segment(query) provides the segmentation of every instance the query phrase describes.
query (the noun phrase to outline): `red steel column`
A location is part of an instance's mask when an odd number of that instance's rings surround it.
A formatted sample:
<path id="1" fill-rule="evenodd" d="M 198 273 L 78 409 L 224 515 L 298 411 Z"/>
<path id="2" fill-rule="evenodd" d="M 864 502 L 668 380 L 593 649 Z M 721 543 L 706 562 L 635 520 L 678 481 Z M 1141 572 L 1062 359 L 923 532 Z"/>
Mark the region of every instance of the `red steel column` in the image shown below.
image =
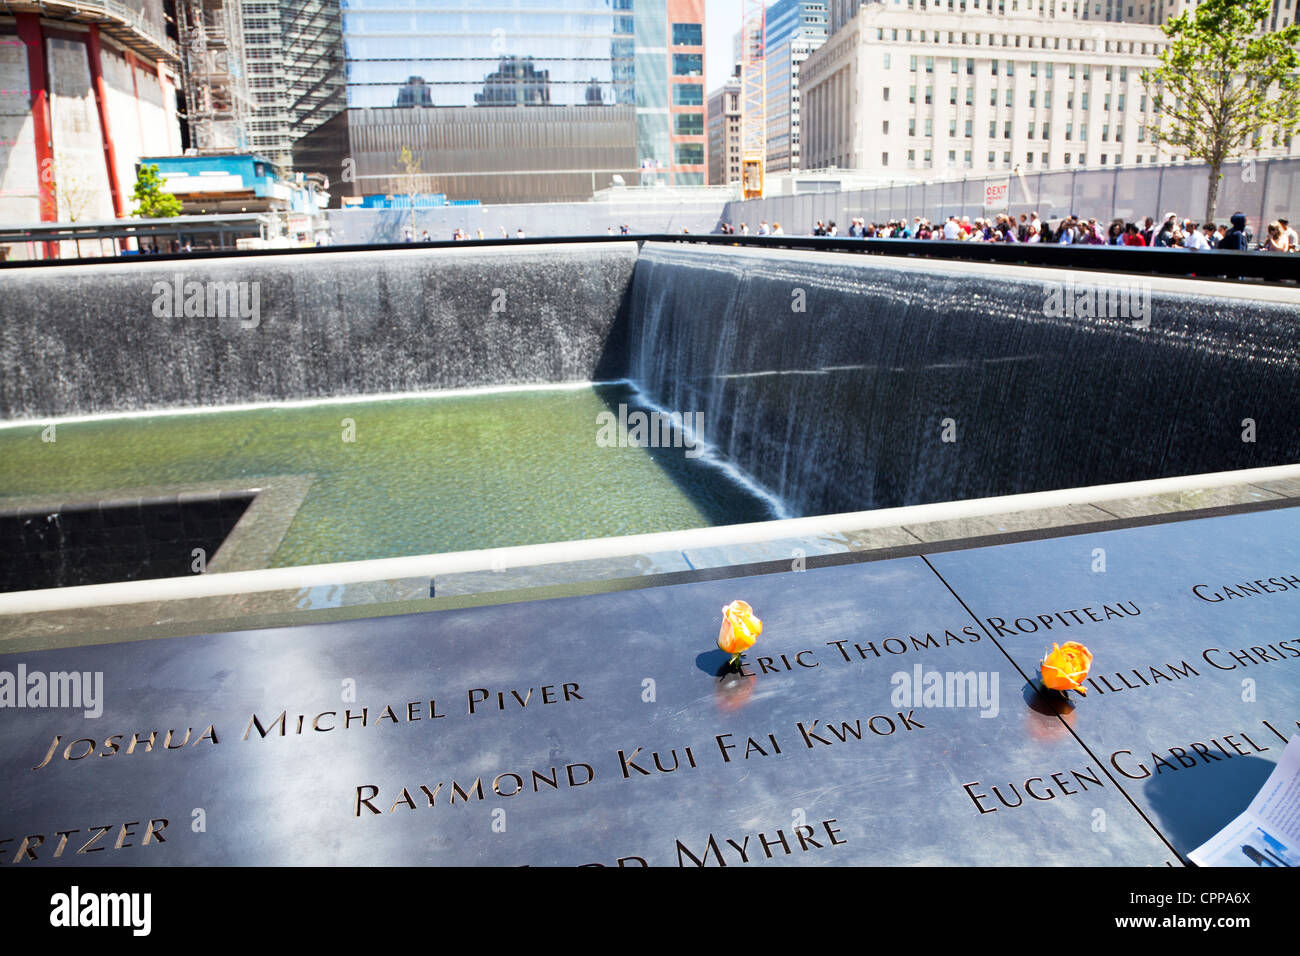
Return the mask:
<path id="1" fill-rule="evenodd" d="M 121 192 L 119 185 L 114 142 L 111 133 L 107 104 L 107 91 L 102 71 L 102 51 L 98 25 L 90 25 L 87 46 L 90 72 L 101 129 L 104 156 L 115 217 L 122 218 L 124 214 Z"/>
<path id="2" fill-rule="evenodd" d="M 29 78 L 29 93 L 33 120 L 36 160 L 39 214 L 41 221 L 58 221 L 57 202 L 52 182 L 53 171 L 52 126 L 48 93 L 44 41 L 39 15 L 34 13 L 15 13 L 17 34 L 26 49 Z M 44 254 L 48 259 L 56 254 L 56 243 L 42 242 Z"/>

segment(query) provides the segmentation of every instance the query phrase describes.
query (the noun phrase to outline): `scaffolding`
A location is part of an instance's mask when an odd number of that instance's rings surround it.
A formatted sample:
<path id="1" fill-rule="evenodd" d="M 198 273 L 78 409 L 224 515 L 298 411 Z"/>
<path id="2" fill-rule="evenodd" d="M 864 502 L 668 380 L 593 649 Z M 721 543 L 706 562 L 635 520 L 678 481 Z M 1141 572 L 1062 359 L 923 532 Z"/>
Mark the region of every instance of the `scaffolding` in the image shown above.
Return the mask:
<path id="1" fill-rule="evenodd" d="M 234 153 L 248 151 L 248 121 L 254 111 L 245 68 L 241 6 L 239 0 L 178 0 L 176 7 L 181 47 L 188 122 L 192 146 L 200 153 Z"/>
<path id="2" fill-rule="evenodd" d="M 742 180 L 745 199 L 763 197 L 767 128 L 766 104 L 767 88 L 766 63 L 766 0 L 744 0 L 744 14 L 742 32 L 742 93 L 741 97 L 742 157 Z"/>

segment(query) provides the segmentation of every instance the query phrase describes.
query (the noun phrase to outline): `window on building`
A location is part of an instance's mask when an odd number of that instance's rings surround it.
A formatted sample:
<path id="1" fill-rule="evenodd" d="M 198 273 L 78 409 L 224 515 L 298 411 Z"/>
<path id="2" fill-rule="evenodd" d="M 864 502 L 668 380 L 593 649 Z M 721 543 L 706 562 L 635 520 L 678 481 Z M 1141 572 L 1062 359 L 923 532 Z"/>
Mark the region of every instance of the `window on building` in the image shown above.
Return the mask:
<path id="1" fill-rule="evenodd" d="M 995 163 L 996 153 L 993 151 L 988 151 L 987 164 L 991 168 Z"/>
<path id="2" fill-rule="evenodd" d="M 989 130 L 988 134 L 989 138 L 994 138 L 996 135 L 996 120 L 989 120 Z"/>
<path id="3" fill-rule="evenodd" d="M 889 122 L 890 121 L 886 120 L 882 122 L 882 134 L 889 134 Z"/>
<path id="4" fill-rule="evenodd" d="M 957 91 L 955 87 L 950 88 L 950 105 L 956 105 L 957 101 Z"/>
<path id="5" fill-rule="evenodd" d="M 909 65 L 910 69 L 910 72 L 917 72 L 918 68 L 918 60 L 917 56 L 911 56 Z"/>
<path id="6" fill-rule="evenodd" d="M 931 75 L 934 71 L 934 57 L 926 57 L 925 64 L 925 72 Z"/>
<path id="7" fill-rule="evenodd" d="M 949 136 L 955 139 L 956 133 L 956 126 L 957 122 L 955 119 L 951 119 L 949 125 Z"/>
<path id="8" fill-rule="evenodd" d="M 703 25 L 698 23 L 673 23 L 672 28 L 672 42 L 674 46 L 703 46 Z"/>
<path id="9" fill-rule="evenodd" d="M 967 87 L 965 91 L 965 105 L 969 106 L 973 106 L 973 94 L 974 92 L 973 87 Z"/>
<path id="10" fill-rule="evenodd" d="M 891 68 L 891 59 L 890 55 L 887 51 L 883 56 L 883 68 L 887 70 Z"/>
<path id="11" fill-rule="evenodd" d="M 1012 88 L 1008 88 L 1005 92 L 1005 105 L 1009 107 L 1013 106 L 1013 94 L 1014 92 Z"/>
<path id="12" fill-rule="evenodd" d="M 1009 59 L 1006 63 L 1006 76 L 1014 76 L 1014 62 Z"/>
<path id="13" fill-rule="evenodd" d="M 1064 137 L 1066 141 L 1071 141 L 1073 133 L 1073 123 L 1066 123 L 1065 128 L 1065 133 Z"/>
<path id="14" fill-rule="evenodd" d="M 1039 74 L 1039 64 L 1036 60 L 1030 63 L 1030 76 L 1036 78 Z"/>
<path id="15" fill-rule="evenodd" d="M 917 87 L 914 85 L 909 87 L 909 103 L 914 104 L 916 103 L 916 95 Z"/>
<path id="16" fill-rule="evenodd" d="M 674 113 L 674 135 L 702 135 L 704 131 L 704 114 L 698 112 Z"/>
<path id="17" fill-rule="evenodd" d="M 927 85 L 925 92 L 924 102 L 928 105 L 933 103 L 933 88 Z"/>
<path id="18" fill-rule="evenodd" d="M 972 154 L 972 150 L 965 150 L 963 159 L 965 168 L 971 168 L 973 164 Z"/>
<path id="19" fill-rule="evenodd" d="M 991 61 L 991 72 L 993 76 L 999 75 L 999 62 L 996 58 Z"/>
<path id="20" fill-rule="evenodd" d="M 1030 108 L 1036 108 L 1036 90 L 1030 90 L 1028 96 L 1028 104 Z"/>
<path id="21" fill-rule="evenodd" d="M 674 97 L 674 105 L 687 106 L 698 106 L 704 104 L 704 87 L 700 84 L 681 83 L 673 85 Z M 733 98 L 733 109 L 735 108 L 734 97 Z"/>
<path id="22" fill-rule="evenodd" d="M 1107 65 L 1105 72 L 1105 79 L 1110 82 L 1113 78 L 1113 67 Z"/>
<path id="23" fill-rule="evenodd" d="M 1005 139 L 1010 139 L 1012 130 L 1012 122 L 1008 120 L 1004 122 L 1003 137 Z"/>
<path id="24" fill-rule="evenodd" d="M 997 106 L 997 89 L 995 88 L 990 90 L 990 106 Z"/>
<path id="25" fill-rule="evenodd" d="M 964 134 L 965 138 L 972 138 L 973 134 L 973 121 L 968 119 L 964 124 Z"/>
<path id="26" fill-rule="evenodd" d="M 951 60 L 951 73 L 956 74 L 959 72 L 960 58 L 954 57 Z"/>
<path id="27" fill-rule="evenodd" d="M 916 136 L 916 119 L 914 118 L 909 119 L 908 132 L 908 136 Z"/>
<path id="28" fill-rule="evenodd" d="M 882 88 L 882 96 L 883 100 L 887 102 L 889 99 L 889 88 L 885 87 L 887 88 Z"/>
<path id="29" fill-rule="evenodd" d="M 933 134 L 933 120 L 928 118 L 925 120 L 924 131 L 924 135 L 930 138 Z"/>
<path id="30" fill-rule="evenodd" d="M 1117 104 L 1119 112 L 1125 112 L 1126 94 L 1120 92 L 1117 99 Z"/>
<path id="31" fill-rule="evenodd" d="M 1052 91 L 1044 91 L 1043 105 L 1045 109 L 1050 110 L 1052 102 Z"/>
<path id="32" fill-rule="evenodd" d="M 907 152 L 907 158 L 909 165 L 915 165 L 915 150 L 910 148 Z"/>
<path id="33" fill-rule="evenodd" d="M 924 165 L 928 168 L 932 166 L 932 150 L 926 149 L 923 154 L 923 159 Z"/>
<path id="34" fill-rule="evenodd" d="M 947 159 L 948 165 L 952 166 L 956 164 L 956 151 L 951 149 L 948 153 Z"/>
<path id="35" fill-rule="evenodd" d="M 1064 153 L 1063 162 L 1066 165 L 1070 165 L 1072 153 Z"/>
<path id="36" fill-rule="evenodd" d="M 694 53 L 690 54 L 680 54 L 676 53 L 672 55 L 673 69 L 673 76 L 703 76 L 703 54 Z"/>
<path id="37" fill-rule="evenodd" d="M 1034 138 L 1035 132 L 1035 123 L 1031 121 L 1028 125 L 1028 138 Z"/>
<path id="38" fill-rule="evenodd" d="M 1033 166 L 1034 162 L 1034 153 L 1031 151 L 1026 154 L 1026 166 Z"/>
<path id="39" fill-rule="evenodd" d="M 1042 139 L 1050 139 L 1050 122 L 1044 122 L 1042 129 Z"/>
<path id="40" fill-rule="evenodd" d="M 889 155 L 888 152 L 882 152 L 882 157 L 881 162 L 882 166 L 887 166 L 888 164 Z"/>
<path id="41" fill-rule="evenodd" d="M 1053 77 L 1053 71 L 1054 65 L 1051 61 L 1044 64 L 1044 73 L 1045 77 L 1049 79 Z"/>
<path id="42" fill-rule="evenodd" d="M 1127 67 L 1123 65 L 1120 69 L 1120 82 L 1127 82 Z"/>
<path id="43" fill-rule="evenodd" d="M 1076 64 L 1070 64 L 1068 70 L 1068 78 L 1072 80 L 1076 78 Z"/>
<path id="44" fill-rule="evenodd" d="M 1088 92 L 1083 92 L 1081 95 L 1081 108 L 1086 111 L 1089 107 L 1089 96 Z"/>
<path id="45" fill-rule="evenodd" d="M 1046 152 L 1042 152 L 1040 155 L 1040 164 L 1046 168 L 1049 164 L 1049 154 Z"/>
<path id="46" fill-rule="evenodd" d="M 675 161 L 678 166 L 701 165 L 705 162 L 704 151 L 704 143 L 676 143 L 675 148 Z"/>
<path id="47" fill-rule="evenodd" d="M 1087 141 L 1087 130 L 1088 128 L 1086 123 L 1080 125 L 1080 141 Z"/>

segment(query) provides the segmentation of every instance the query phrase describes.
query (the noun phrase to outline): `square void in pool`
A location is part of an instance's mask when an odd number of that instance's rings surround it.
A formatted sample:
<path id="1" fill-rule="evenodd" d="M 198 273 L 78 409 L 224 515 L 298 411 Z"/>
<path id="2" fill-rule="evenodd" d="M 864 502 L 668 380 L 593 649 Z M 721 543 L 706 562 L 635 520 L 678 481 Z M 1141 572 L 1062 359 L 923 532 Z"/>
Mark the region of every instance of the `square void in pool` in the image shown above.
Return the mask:
<path id="1" fill-rule="evenodd" d="M 196 548 L 202 551 L 204 562 L 210 561 L 255 497 L 252 491 L 221 495 L 124 499 L 84 502 L 57 508 L 28 508 L 0 513 L 0 593 L 180 576 L 193 573 Z"/>

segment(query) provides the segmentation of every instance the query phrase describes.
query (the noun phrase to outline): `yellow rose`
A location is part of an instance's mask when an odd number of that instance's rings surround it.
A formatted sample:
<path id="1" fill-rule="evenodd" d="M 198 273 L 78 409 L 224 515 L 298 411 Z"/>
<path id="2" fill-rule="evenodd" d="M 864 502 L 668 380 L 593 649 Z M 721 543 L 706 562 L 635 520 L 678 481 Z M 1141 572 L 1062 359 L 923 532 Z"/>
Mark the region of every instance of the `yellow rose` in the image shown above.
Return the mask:
<path id="1" fill-rule="evenodd" d="M 722 622 L 717 641 L 718 648 L 732 656 L 731 663 L 735 663 L 745 651 L 752 647 L 762 631 L 762 621 L 754 616 L 751 606 L 744 601 L 736 600 L 722 608 Z"/>
<path id="2" fill-rule="evenodd" d="M 1088 648 L 1076 642 L 1067 642 L 1064 646 L 1053 644 L 1053 651 L 1047 654 L 1041 665 L 1041 673 L 1044 686 L 1050 689 L 1061 691 L 1075 690 L 1086 696 L 1086 689 L 1082 683 L 1088 674 L 1092 659 L 1092 655 Z"/>

